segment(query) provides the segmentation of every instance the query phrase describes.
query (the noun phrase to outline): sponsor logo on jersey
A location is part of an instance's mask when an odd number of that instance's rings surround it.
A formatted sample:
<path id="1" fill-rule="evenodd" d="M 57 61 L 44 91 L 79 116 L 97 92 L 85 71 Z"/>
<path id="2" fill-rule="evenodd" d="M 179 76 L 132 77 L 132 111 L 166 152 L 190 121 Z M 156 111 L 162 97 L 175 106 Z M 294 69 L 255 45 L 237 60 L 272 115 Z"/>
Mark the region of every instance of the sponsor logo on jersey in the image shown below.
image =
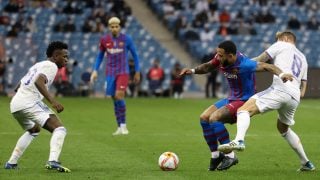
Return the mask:
<path id="1" fill-rule="evenodd" d="M 107 52 L 111 54 L 115 54 L 120 53 L 124 51 L 122 48 L 109 48 L 108 47 Z"/>
<path id="2" fill-rule="evenodd" d="M 229 79 L 238 79 L 238 78 L 237 74 L 233 74 L 226 72 L 224 72 L 224 76 Z"/>

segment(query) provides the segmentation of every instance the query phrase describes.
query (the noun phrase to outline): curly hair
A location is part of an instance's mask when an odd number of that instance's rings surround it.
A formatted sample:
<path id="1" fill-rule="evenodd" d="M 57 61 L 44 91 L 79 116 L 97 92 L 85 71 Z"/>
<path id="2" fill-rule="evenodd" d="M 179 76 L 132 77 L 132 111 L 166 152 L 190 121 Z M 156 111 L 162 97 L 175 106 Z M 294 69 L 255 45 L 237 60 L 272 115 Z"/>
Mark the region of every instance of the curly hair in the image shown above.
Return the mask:
<path id="1" fill-rule="evenodd" d="M 50 57 L 48 58 L 52 57 L 54 51 L 57 50 L 68 49 L 68 45 L 67 44 L 60 41 L 54 41 L 49 44 L 47 49 L 46 52 L 47 57 Z"/>
<path id="2" fill-rule="evenodd" d="M 226 41 L 224 41 L 218 45 L 218 48 L 224 49 L 226 54 L 236 54 L 237 50 L 236 45 L 234 44 L 235 43 L 229 40 Z"/>

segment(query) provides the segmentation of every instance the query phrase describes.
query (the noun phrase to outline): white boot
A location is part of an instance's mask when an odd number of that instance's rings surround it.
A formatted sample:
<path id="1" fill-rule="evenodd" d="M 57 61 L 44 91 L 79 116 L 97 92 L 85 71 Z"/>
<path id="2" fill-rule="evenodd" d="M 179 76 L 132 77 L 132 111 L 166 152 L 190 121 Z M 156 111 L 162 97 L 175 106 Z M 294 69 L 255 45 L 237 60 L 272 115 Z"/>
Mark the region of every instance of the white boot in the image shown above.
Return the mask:
<path id="1" fill-rule="evenodd" d="M 121 135 L 122 133 L 121 128 L 119 126 L 117 129 L 112 135 Z"/>

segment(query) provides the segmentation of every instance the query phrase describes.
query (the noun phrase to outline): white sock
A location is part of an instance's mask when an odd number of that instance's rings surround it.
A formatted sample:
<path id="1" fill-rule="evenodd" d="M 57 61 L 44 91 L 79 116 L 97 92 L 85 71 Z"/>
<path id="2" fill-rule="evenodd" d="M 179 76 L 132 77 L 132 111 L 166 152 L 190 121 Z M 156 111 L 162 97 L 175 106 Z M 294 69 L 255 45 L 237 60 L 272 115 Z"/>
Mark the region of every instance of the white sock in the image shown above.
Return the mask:
<path id="1" fill-rule="evenodd" d="M 248 130 L 250 123 L 250 115 L 248 111 L 239 111 L 237 114 L 237 132 L 235 140 L 237 141 L 240 140 L 244 140 L 245 135 L 247 130 Z"/>
<path id="2" fill-rule="evenodd" d="M 301 164 L 304 164 L 309 161 L 305 153 L 301 142 L 297 134 L 289 128 L 287 132 L 282 134 L 282 135 L 286 140 L 294 151 L 296 152 L 300 159 Z"/>
<path id="3" fill-rule="evenodd" d="M 231 158 L 234 158 L 235 157 L 235 153 L 233 151 L 227 154 L 224 155 L 227 156 Z"/>
<path id="4" fill-rule="evenodd" d="M 126 124 L 120 124 L 120 128 L 126 128 Z"/>
<path id="5" fill-rule="evenodd" d="M 34 133 L 31 135 L 27 130 L 18 140 L 16 145 L 8 162 L 11 164 L 17 164 L 17 163 L 19 159 L 23 154 L 24 152 L 33 140 L 38 134 L 39 133 Z"/>
<path id="6" fill-rule="evenodd" d="M 220 154 L 220 152 L 218 151 L 213 151 L 212 153 L 211 151 L 212 158 L 218 158 Z"/>
<path id="7" fill-rule="evenodd" d="M 50 150 L 49 161 L 57 161 L 57 163 L 61 152 L 65 137 L 67 132 L 66 133 L 66 128 L 62 127 L 58 127 L 53 131 L 50 143 Z"/>

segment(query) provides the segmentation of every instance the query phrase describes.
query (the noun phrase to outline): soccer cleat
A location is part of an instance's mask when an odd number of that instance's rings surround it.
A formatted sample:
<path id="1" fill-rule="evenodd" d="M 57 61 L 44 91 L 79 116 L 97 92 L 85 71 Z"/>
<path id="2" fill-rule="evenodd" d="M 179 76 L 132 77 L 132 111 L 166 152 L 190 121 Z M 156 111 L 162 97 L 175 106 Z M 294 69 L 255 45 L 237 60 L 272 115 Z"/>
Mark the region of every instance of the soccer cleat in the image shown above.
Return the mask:
<path id="1" fill-rule="evenodd" d="M 223 160 L 225 157 L 225 155 L 224 154 L 220 152 L 219 155 L 219 157 L 215 158 L 211 158 L 210 163 L 210 167 L 209 165 L 208 171 L 215 171 L 218 166 Z"/>
<path id="2" fill-rule="evenodd" d="M 127 128 L 125 127 L 121 127 L 121 131 L 123 135 L 125 135 L 129 134 L 129 132 Z"/>
<path id="3" fill-rule="evenodd" d="M 117 135 L 125 135 L 129 134 L 129 132 L 127 128 L 125 127 L 118 127 L 118 128 L 112 135 L 116 136 Z"/>
<path id="4" fill-rule="evenodd" d="M 63 166 L 58 162 L 54 161 L 48 161 L 46 165 L 45 166 L 46 169 L 51 170 L 56 170 L 60 172 L 64 172 L 67 173 L 71 172 L 71 170 Z"/>
<path id="5" fill-rule="evenodd" d="M 119 126 L 117 129 L 112 135 L 121 135 L 122 133 L 121 129 L 120 128 Z"/>
<path id="6" fill-rule="evenodd" d="M 241 140 L 237 141 L 234 140 L 229 143 L 225 144 L 223 144 L 218 146 L 218 149 L 220 152 L 229 153 L 234 150 L 241 151 L 242 151 L 246 148 L 245 147 L 244 141 Z"/>
<path id="7" fill-rule="evenodd" d="M 238 160 L 236 156 L 233 158 L 231 158 L 227 156 L 225 156 L 220 165 L 217 169 L 218 170 L 226 170 L 230 168 L 232 166 L 237 164 L 238 162 Z"/>
<path id="8" fill-rule="evenodd" d="M 18 169 L 18 164 L 11 164 L 8 162 L 7 161 L 4 167 L 6 169 Z"/>
<path id="9" fill-rule="evenodd" d="M 314 165 L 313 166 L 312 162 L 308 161 L 307 163 L 301 166 L 302 167 L 297 170 L 298 171 L 314 171 L 316 169 Z"/>

